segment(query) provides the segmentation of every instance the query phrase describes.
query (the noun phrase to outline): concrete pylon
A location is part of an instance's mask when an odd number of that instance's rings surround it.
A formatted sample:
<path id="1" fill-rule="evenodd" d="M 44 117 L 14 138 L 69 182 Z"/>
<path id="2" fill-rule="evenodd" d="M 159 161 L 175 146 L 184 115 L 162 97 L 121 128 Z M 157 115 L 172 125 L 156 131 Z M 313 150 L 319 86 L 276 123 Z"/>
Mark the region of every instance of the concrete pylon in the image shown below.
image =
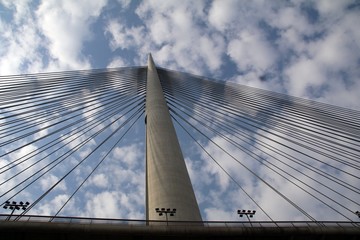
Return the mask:
<path id="1" fill-rule="evenodd" d="M 169 112 L 154 62 L 150 53 L 148 57 L 147 82 L 146 105 L 146 203 L 146 214 L 147 220 L 166 220 L 166 215 L 159 216 L 155 209 L 158 208 L 172 209 L 176 209 L 175 217 L 168 214 L 169 224 L 173 221 L 202 221 L 199 209 L 187 170 L 176 134 Z"/>

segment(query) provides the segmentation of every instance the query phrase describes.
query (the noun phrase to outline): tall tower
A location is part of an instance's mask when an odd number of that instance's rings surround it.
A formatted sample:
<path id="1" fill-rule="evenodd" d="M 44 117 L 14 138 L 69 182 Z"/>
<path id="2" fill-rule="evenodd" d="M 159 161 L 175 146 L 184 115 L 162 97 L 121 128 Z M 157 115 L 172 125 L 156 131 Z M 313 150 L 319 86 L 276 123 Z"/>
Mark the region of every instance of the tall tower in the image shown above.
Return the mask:
<path id="1" fill-rule="evenodd" d="M 176 134 L 169 112 L 154 62 L 150 53 L 148 59 L 147 82 L 146 105 L 146 206 L 146 210 L 147 220 L 165 220 L 165 216 L 161 216 L 154 210 L 157 208 L 165 208 L 176 209 L 176 214 L 168 220 L 181 221 L 202 221 L 199 209 L 187 170 Z"/>

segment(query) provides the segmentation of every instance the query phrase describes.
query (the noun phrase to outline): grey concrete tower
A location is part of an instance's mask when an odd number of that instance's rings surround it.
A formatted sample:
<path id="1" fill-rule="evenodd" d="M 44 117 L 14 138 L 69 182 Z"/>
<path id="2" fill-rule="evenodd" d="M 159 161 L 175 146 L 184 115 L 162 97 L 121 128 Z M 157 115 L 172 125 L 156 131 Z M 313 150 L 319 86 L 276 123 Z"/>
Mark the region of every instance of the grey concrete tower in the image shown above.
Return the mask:
<path id="1" fill-rule="evenodd" d="M 176 134 L 164 96 L 163 91 L 154 62 L 150 53 L 148 59 L 147 82 L 146 105 L 146 194 L 147 220 L 165 220 L 165 215 L 161 216 L 154 210 L 157 208 L 165 208 L 176 209 L 176 215 L 169 217 L 169 221 L 202 221 L 199 209 L 187 170 Z"/>

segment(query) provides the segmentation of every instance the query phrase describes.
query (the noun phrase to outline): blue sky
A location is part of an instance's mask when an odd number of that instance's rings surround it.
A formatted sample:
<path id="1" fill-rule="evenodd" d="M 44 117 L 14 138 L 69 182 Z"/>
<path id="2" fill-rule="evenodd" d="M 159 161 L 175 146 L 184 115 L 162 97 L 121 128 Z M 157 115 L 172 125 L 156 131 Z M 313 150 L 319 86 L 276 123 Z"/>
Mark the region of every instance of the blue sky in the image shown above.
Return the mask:
<path id="1" fill-rule="evenodd" d="M 162 67 L 284 93 L 354 109 L 360 110 L 360 31 L 357 25 L 360 21 L 360 1 L 335 1 L 329 0 L 307 1 L 160 1 L 97 0 L 93 1 L 81 0 L 77 1 L 67 0 L 27 1 L 0 0 L 0 75 L 100 68 L 146 65 L 147 55 L 151 51 L 156 64 Z M 126 159 L 124 166 L 115 171 L 110 163 L 89 180 L 89 184 L 98 188 L 96 192 L 83 193 L 86 200 L 82 208 L 74 202 L 65 213 L 75 213 L 89 216 L 135 218 L 144 218 L 143 205 L 144 186 L 143 181 L 143 142 L 133 140 L 127 145 L 117 149 L 117 157 Z M 219 186 L 224 192 L 205 190 L 206 178 L 194 184 L 198 199 L 201 203 L 203 219 L 212 220 L 234 220 L 238 217 L 220 206 L 225 205 L 223 198 L 232 199 L 232 204 L 239 203 L 236 194 L 227 181 L 219 176 Z M 68 186 L 64 183 L 60 194 L 55 195 L 35 211 L 44 215 L 53 213 L 52 205 L 61 205 L 65 198 Z M 112 189 L 107 188 L 112 177 L 116 177 L 116 171 L 128 177 L 116 180 L 129 182 L 135 186 L 125 193 L 112 184 Z M 196 179 L 196 174 L 191 173 L 198 163 L 187 158 L 191 177 Z M 44 189 L 56 179 L 56 175 L 52 175 L 41 183 Z M 297 219 L 297 214 L 279 214 L 278 219 Z M 204 174 L 210 176 L 218 171 L 206 164 Z M 274 204 L 268 208 L 280 207 Z"/>
<path id="2" fill-rule="evenodd" d="M 82 69 L 140 65 L 145 65 L 147 53 L 151 52 L 157 65 L 175 70 L 180 70 L 224 80 L 231 80 L 244 84 L 288 93 L 288 94 L 320 100 L 337 105 L 358 108 L 359 93 L 359 33 L 355 24 L 358 20 L 359 3 L 355 1 L 234 1 L 216 2 L 209 1 L 183 2 L 168 1 L 164 2 L 150 1 L 82 1 L 1 1 L 1 31 L 0 74 L 8 74 L 75 69 Z"/>

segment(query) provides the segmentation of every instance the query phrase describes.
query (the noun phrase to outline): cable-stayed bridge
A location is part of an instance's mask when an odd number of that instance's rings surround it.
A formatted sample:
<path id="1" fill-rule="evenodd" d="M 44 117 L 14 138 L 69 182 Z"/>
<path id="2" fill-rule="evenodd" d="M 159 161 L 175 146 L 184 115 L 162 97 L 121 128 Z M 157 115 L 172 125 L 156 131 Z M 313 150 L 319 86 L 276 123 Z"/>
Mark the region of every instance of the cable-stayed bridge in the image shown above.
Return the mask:
<path id="1" fill-rule="evenodd" d="M 236 84 L 223 82 L 161 68 L 155 68 L 149 73 L 151 67 L 138 67 L 2 76 L 0 80 L 0 190 L 2 228 L 5 234 L 13 235 L 17 225 L 31 233 L 38 231 L 62 231 L 65 235 L 85 231 L 107 236 L 120 232 L 127 236 L 148 234 L 159 237 L 169 234 L 184 237 L 190 231 L 198 237 L 220 236 L 279 237 L 310 236 L 314 238 L 336 234 L 356 237 L 359 233 L 360 160 L 360 112 L 353 110 Z M 183 188 L 187 172 L 178 176 L 181 166 L 167 158 L 177 150 L 170 150 L 174 144 L 168 140 L 169 129 L 163 127 L 163 114 L 154 114 L 153 120 L 149 119 L 149 75 L 159 79 L 167 110 L 174 125 L 191 180 L 201 214 L 200 219 L 189 217 L 184 212 L 194 213 L 194 209 L 185 199 L 193 191 Z M 129 197 L 134 195 L 138 196 L 123 204 L 123 217 L 112 216 L 113 225 L 101 224 L 94 226 L 94 222 L 107 223 L 96 207 L 111 205 L 112 197 Z M 232 212 L 235 218 L 225 219 L 220 215 Z M 160 129 L 148 126 L 160 122 Z M 162 158 L 155 154 L 169 150 Z M 150 146 L 154 142 L 161 142 L 157 147 Z M 155 180 L 151 176 L 159 173 Z M 135 199 L 139 202 L 130 204 Z"/>

